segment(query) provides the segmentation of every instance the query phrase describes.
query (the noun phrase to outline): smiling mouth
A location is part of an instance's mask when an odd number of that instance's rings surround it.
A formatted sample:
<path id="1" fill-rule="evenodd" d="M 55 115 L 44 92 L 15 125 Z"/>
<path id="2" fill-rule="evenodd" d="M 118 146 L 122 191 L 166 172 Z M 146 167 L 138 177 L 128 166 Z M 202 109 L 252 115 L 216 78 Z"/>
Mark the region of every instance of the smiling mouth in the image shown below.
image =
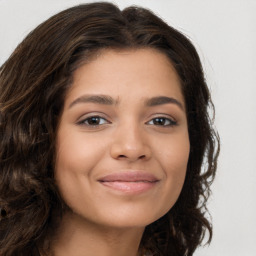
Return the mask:
<path id="1" fill-rule="evenodd" d="M 123 192 L 131 194 L 135 194 L 144 192 L 149 190 L 153 188 L 160 181 L 155 176 L 146 172 L 142 171 L 131 171 L 127 172 L 121 172 L 107 175 L 103 177 L 98 180 L 101 184 L 111 189 L 117 190 Z"/>

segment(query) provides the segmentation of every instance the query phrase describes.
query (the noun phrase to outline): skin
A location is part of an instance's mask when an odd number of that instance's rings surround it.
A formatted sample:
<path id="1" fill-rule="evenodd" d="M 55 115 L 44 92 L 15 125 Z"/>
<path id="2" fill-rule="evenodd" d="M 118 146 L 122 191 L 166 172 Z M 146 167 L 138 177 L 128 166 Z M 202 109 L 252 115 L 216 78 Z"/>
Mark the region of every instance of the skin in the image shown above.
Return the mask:
<path id="1" fill-rule="evenodd" d="M 96 255 L 118 255 L 127 256 L 138 255 L 138 248 L 145 226 L 158 219 L 170 210 L 177 200 L 183 185 L 185 177 L 190 148 L 184 100 L 178 75 L 165 55 L 153 49 L 140 49 L 119 51 L 107 50 L 102 52 L 92 61 L 83 65 L 75 71 L 73 84 L 67 94 L 57 134 L 55 177 L 62 197 L 71 210 L 65 215 L 53 245 L 55 255 L 91 256 Z M 140 173 L 153 175 L 157 181 L 147 183 L 150 187 L 142 190 L 129 182 L 125 183 L 129 188 L 120 190 L 107 185 L 100 180 L 108 174 L 115 174 L 122 173 Z M 162 97 L 155 101 L 149 100 L 155 97 Z M 161 96 L 172 98 L 167 100 Z M 141 182 L 143 188 L 146 182 Z"/>

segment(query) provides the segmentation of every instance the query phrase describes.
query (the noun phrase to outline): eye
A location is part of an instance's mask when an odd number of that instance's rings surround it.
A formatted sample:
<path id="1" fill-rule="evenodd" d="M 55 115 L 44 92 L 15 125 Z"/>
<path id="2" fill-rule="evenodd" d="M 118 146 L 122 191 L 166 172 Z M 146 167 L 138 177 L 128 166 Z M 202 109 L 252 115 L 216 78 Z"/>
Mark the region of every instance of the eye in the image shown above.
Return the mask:
<path id="1" fill-rule="evenodd" d="M 149 125 L 164 126 L 173 126 L 177 125 L 177 122 L 169 118 L 163 117 L 157 117 L 153 119 L 146 123 Z"/>
<path id="2" fill-rule="evenodd" d="M 91 116 L 89 117 L 84 119 L 78 122 L 79 125 L 95 126 L 97 126 L 109 123 L 111 123 L 104 118 L 99 116 Z"/>

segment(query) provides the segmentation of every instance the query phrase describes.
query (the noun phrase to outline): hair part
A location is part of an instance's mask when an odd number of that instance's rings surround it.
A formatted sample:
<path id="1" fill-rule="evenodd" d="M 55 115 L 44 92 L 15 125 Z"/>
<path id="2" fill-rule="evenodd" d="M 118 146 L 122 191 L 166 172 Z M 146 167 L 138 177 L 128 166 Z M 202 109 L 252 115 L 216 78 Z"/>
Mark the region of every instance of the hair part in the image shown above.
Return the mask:
<path id="1" fill-rule="evenodd" d="M 171 210 L 158 220 L 146 227 L 141 243 L 141 248 L 151 252 L 155 255 L 191 256 L 203 239 L 207 230 L 209 234 L 209 243 L 212 236 L 212 227 L 206 216 L 207 211 L 206 204 L 210 191 L 210 186 L 215 176 L 219 151 L 219 137 L 213 128 L 212 119 L 209 115 L 209 108 L 213 107 L 198 54 L 190 41 L 183 35 L 156 16 L 151 11 L 137 7 L 129 7 L 121 11 L 114 4 L 101 2 L 76 6 L 60 12 L 41 24 L 26 37 L 0 69 L 0 199 L 0 254 L 4 256 L 18 255 L 39 255 L 38 247 L 42 252 L 50 250 L 49 238 L 57 225 L 66 207 L 59 194 L 54 178 L 55 145 L 57 128 L 67 90 L 71 86 L 73 72 L 85 62 L 90 62 L 101 50 L 114 49 L 118 50 L 129 49 L 152 48 L 165 54 L 173 65 L 181 80 L 182 90 L 185 100 L 191 149 L 185 182 L 179 198 Z"/>

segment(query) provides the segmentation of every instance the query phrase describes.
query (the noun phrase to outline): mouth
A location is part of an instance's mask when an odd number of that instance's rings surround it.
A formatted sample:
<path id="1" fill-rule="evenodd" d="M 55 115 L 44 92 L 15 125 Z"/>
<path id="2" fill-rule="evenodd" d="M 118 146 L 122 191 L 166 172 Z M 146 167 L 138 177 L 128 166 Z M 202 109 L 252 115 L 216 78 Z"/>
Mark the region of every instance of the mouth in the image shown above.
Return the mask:
<path id="1" fill-rule="evenodd" d="M 153 175 L 144 171 L 136 171 L 132 170 L 134 171 L 121 171 L 117 173 L 107 175 L 97 180 L 103 185 L 109 188 L 130 194 L 135 194 L 144 192 L 151 189 L 156 186 L 156 185 L 159 181 L 160 180 Z"/>

